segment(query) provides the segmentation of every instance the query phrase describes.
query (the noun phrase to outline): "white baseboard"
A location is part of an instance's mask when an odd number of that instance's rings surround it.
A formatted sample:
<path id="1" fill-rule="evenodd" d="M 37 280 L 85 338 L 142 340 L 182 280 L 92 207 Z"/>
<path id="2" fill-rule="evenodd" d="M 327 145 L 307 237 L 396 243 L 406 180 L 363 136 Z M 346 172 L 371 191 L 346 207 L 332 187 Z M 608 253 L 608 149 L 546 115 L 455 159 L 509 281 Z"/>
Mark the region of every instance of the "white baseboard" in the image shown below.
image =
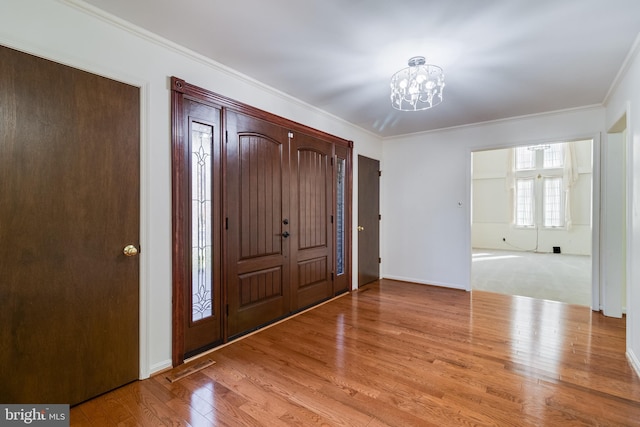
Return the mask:
<path id="1" fill-rule="evenodd" d="M 633 352 L 633 351 L 628 350 L 626 353 L 627 358 L 634 369 L 636 373 L 636 374 L 640 379 L 640 361 Z"/>
<path id="2" fill-rule="evenodd" d="M 386 275 L 382 278 L 386 279 L 395 280 L 413 283 L 449 288 L 455 289 L 466 290 L 464 286 L 457 284 L 453 284 L 434 281 L 427 281 L 413 278 L 409 277 L 389 275 Z"/>
<path id="3" fill-rule="evenodd" d="M 156 363 L 150 366 L 150 374 L 148 377 L 144 378 L 139 378 L 141 379 L 145 379 L 165 370 L 173 368 L 172 367 L 172 360 L 169 359 L 164 361 Z"/>

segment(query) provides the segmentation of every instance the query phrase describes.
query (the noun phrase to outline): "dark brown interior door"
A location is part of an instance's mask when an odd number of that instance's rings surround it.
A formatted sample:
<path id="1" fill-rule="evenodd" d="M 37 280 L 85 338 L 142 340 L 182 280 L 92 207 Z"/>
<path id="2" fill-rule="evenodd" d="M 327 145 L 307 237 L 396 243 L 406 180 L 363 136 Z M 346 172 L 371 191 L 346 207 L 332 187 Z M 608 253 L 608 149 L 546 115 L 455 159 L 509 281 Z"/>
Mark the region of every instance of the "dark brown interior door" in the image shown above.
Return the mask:
<path id="1" fill-rule="evenodd" d="M 139 244 L 139 92 L 137 88 L 5 48 L 0 46 L 0 302 L 0 403 L 77 403 L 137 379 L 139 362 L 138 326 L 139 300 L 138 258 L 134 253 Z M 135 246 L 126 257 L 122 250 L 128 245 Z"/>
<path id="2" fill-rule="evenodd" d="M 379 167 L 379 161 L 362 156 L 358 156 L 358 287 L 379 279 L 380 275 L 379 262 L 379 223 L 380 219 L 379 208 L 379 182 L 380 178 Z"/>
<path id="3" fill-rule="evenodd" d="M 290 311 L 290 270 L 288 237 L 291 233 L 289 201 L 289 174 L 288 131 L 279 125 L 228 110 L 226 116 L 228 135 L 226 163 L 227 231 L 227 268 L 228 336 L 233 337 L 284 316 Z"/>
<path id="4" fill-rule="evenodd" d="M 291 235 L 289 239 L 292 264 L 291 269 L 292 299 L 292 311 L 302 309 L 332 296 L 333 246 L 333 232 L 331 223 L 333 204 L 333 196 L 332 143 L 303 134 L 292 132 L 290 141 L 292 157 L 291 213 L 290 222 Z"/>
<path id="5" fill-rule="evenodd" d="M 223 317 L 221 287 L 221 158 L 221 110 L 189 98 L 180 96 L 179 104 L 182 136 L 174 140 L 174 156 L 185 159 L 175 163 L 174 178 L 174 229 L 178 244 L 173 248 L 179 252 L 175 255 L 174 276 L 179 293 L 173 297 L 183 302 L 180 318 L 181 328 L 174 327 L 174 333 L 183 335 L 183 359 L 221 343 L 223 338 L 222 329 Z"/>

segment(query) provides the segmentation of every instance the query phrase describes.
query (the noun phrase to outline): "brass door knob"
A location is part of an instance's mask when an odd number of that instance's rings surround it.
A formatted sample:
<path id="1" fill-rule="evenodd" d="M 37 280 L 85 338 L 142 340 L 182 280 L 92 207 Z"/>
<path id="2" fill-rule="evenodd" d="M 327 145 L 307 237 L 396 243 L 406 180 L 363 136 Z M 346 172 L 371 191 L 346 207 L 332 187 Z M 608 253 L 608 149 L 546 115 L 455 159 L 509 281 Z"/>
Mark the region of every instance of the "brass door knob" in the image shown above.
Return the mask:
<path id="1" fill-rule="evenodd" d="M 357 226 L 357 229 L 360 233 L 360 231 L 364 231 L 364 227 L 362 226 Z"/>
<path id="2" fill-rule="evenodd" d="M 136 256 L 138 253 L 138 249 L 133 245 L 127 245 L 123 250 L 124 255 L 129 257 Z"/>

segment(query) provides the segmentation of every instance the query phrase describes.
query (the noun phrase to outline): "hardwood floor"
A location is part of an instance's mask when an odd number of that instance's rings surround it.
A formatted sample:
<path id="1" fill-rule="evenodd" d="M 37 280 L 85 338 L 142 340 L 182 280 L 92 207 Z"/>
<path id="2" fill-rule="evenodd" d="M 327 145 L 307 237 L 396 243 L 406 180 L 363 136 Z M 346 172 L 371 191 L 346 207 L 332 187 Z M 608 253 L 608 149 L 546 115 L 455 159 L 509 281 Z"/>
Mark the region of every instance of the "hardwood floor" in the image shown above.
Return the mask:
<path id="1" fill-rule="evenodd" d="M 428 286 L 382 280 L 206 355 L 217 363 L 171 384 L 162 374 L 124 387 L 71 409 L 71 426 L 91 425 L 298 426 L 465 426 L 478 425 L 521 426 L 599 425 L 624 426 L 640 425 L 640 381 L 625 357 L 625 320 L 605 317 L 585 307 L 479 291 L 467 292 Z"/>

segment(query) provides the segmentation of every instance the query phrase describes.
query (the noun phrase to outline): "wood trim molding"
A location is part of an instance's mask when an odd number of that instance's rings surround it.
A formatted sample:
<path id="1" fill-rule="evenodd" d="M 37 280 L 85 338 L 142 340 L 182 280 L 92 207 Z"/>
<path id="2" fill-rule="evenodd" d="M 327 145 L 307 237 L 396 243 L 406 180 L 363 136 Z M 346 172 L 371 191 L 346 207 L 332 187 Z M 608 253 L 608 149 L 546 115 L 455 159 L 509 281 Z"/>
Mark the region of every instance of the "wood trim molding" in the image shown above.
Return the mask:
<path id="1" fill-rule="evenodd" d="M 174 91 L 180 93 L 184 93 L 184 87 L 186 83 L 184 80 L 173 77 L 171 79 L 171 83 L 172 91 Z"/>
<path id="2" fill-rule="evenodd" d="M 200 101 L 224 108 L 228 108 L 253 117 L 272 122 L 281 126 L 288 128 L 293 131 L 299 132 L 331 142 L 349 147 L 353 147 L 353 142 L 313 128 L 243 103 L 188 83 L 174 75 L 171 79 L 171 84 L 172 90 L 177 91 Z"/>
<path id="3" fill-rule="evenodd" d="M 179 148 L 184 146 L 182 140 L 184 133 L 182 117 L 183 99 L 181 92 L 173 90 L 171 94 L 172 146 L 172 267 L 172 363 L 174 367 L 182 363 L 184 359 L 184 285 L 187 275 L 182 255 L 181 248 L 185 241 L 185 231 L 183 227 L 184 222 L 182 219 L 185 214 L 185 206 L 182 202 L 184 189 L 179 184 L 180 180 L 175 177 L 185 175 L 183 166 L 187 160 L 184 151 Z M 179 84 L 172 84 L 172 88 L 178 88 Z"/>

